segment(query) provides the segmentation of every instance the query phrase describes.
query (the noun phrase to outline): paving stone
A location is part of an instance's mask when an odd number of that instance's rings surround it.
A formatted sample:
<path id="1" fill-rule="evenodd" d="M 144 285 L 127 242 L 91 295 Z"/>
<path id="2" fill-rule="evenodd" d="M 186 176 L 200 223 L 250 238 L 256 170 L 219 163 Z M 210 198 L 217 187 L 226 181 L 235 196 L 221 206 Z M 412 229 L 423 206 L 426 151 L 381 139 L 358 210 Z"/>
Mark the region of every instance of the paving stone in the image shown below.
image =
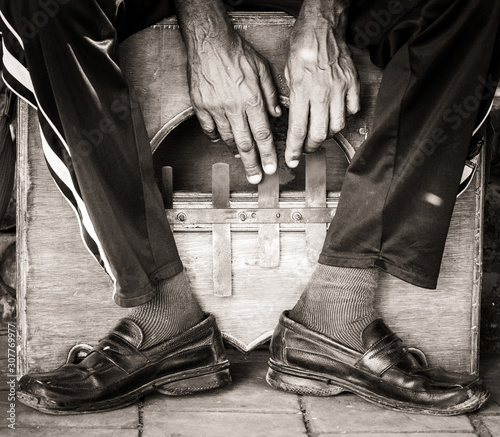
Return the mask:
<path id="1" fill-rule="evenodd" d="M 407 433 L 435 433 L 440 431 L 447 432 L 473 432 L 474 430 L 467 416 L 457 416 L 449 417 L 411 414 L 393 411 L 371 404 L 354 395 L 348 394 L 342 394 L 335 397 L 325 398 L 309 397 L 303 398 L 311 431 L 318 434 L 325 433 Z"/>
<path id="2" fill-rule="evenodd" d="M 201 393 L 195 396 L 179 397 L 171 397 L 158 394 L 153 394 L 146 397 L 145 408 L 149 411 L 237 411 L 275 413 L 295 413 L 300 412 L 298 397 L 295 395 L 276 390 L 270 387 L 266 382 L 268 352 L 260 350 L 254 351 L 248 356 L 234 350 L 228 352 L 228 358 L 232 364 L 230 368 L 233 382 L 229 387 Z"/>
<path id="3" fill-rule="evenodd" d="M 17 402 L 16 408 L 17 422 L 19 428 L 70 428 L 89 429 L 93 428 L 102 429 L 137 429 L 139 421 L 138 405 L 135 405 L 115 411 L 91 414 L 75 415 L 67 415 L 61 416 L 44 414 Z M 66 436 L 71 435 L 68 430 Z"/>
<path id="4" fill-rule="evenodd" d="M 16 430 L 12 433 L 18 436 L 62 436 L 66 437 L 71 435 L 100 436 L 106 437 L 115 435 L 120 436 L 129 437 L 138 435 L 138 412 L 130 409 L 122 410 L 124 412 L 117 416 L 116 412 L 87 415 L 71 416 L 59 416 L 45 415 L 30 409 L 16 402 Z M 11 404 L 3 398 L 0 402 L 0 429 L 7 428 L 8 422 L 7 412 Z M 126 416 L 135 416 L 135 421 L 131 420 Z"/>
<path id="5" fill-rule="evenodd" d="M 144 428 L 142 437 L 210 437 L 233 436 L 238 435 L 244 437 L 306 437 L 306 433 L 301 414 L 273 414 L 251 413 L 219 412 L 152 412 L 145 410 L 143 419 Z"/>
<path id="6" fill-rule="evenodd" d="M 500 416 L 487 416 L 482 418 L 482 421 L 486 427 L 487 427 L 490 432 L 491 436 L 500 436 Z"/>

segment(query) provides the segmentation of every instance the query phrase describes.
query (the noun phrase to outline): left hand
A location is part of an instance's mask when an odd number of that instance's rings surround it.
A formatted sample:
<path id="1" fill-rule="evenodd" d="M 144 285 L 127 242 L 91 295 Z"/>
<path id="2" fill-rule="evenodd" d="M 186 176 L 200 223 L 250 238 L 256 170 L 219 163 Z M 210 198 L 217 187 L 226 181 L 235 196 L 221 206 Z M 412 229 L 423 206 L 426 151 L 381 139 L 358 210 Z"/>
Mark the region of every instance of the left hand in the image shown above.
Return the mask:
<path id="1" fill-rule="evenodd" d="M 285 156 L 286 164 L 292 168 L 298 166 L 302 152 L 311 153 L 318 149 L 325 140 L 344 128 L 347 116 L 358 112 L 360 107 L 360 88 L 357 71 L 342 33 L 335 30 L 329 22 L 316 22 L 298 19 L 291 36 L 289 57 L 285 70 L 285 75 L 290 91 L 289 123 Z"/>

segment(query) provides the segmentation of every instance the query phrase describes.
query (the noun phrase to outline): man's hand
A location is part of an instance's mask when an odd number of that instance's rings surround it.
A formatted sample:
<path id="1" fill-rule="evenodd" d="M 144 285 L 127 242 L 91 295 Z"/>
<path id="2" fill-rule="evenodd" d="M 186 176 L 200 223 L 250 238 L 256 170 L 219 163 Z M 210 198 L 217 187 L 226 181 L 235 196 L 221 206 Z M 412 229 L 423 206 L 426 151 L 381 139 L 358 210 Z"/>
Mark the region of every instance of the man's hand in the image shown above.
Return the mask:
<path id="1" fill-rule="evenodd" d="M 214 141 L 220 138 L 230 147 L 236 145 L 245 169 L 248 181 L 256 185 L 262 178 L 262 167 L 267 174 L 273 174 L 277 168 L 277 158 L 268 116 L 280 116 L 281 112 L 278 102 L 278 94 L 274 84 L 266 61 L 235 32 L 222 7 L 219 0 L 193 0 L 189 2 L 178 1 L 178 12 L 188 52 L 189 78 L 191 100 L 203 130 L 208 137 Z"/>
<path id="2" fill-rule="evenodd" d="M 277 167 L 276 153 L 268 117 L 268 112 L 275 117 L 280 115 L 277 92 L 265 61 L 244 41 L 236 34 L 230 47 L 225 47 L 217 41 L 207 44 L 205 52 L 199 52 L 191 62 L 189 74 L 191 94 L 191 100 L 203 130 L 212 141 L 220 137 L 229 146 L 236 144 L 250 183 L 259 183 L 262 177 L 260 162 L 266 174 L 273 174 Z"/>
<path id="3" fill-rule="evenodd" d="M 344 128 L 346 116 L 356 113 L 360 108 L 358 75 L 345 40 L 345 29 L 347 17 L 347 0 L 305 0 L 291 35 L 289 56 L 285 71 L 285 76 L 290 89 L 290 112 L 285 159 L 289 167 L 296 167 L 299 162 L 302 152 L 313 152 L 319 148 L 325 139 L 331 137 Z"/>

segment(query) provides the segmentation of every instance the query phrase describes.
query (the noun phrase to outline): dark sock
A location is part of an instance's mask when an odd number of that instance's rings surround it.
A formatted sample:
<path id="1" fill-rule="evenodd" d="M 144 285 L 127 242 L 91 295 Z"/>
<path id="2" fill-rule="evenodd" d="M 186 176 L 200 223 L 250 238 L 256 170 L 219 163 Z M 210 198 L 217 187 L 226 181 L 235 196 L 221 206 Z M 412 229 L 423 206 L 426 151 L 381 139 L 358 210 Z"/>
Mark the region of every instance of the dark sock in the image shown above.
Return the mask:
<path id="1" fill-rule="evenodd" d="M 379 317 L 374 307 L 375 292 L 378 278 L 378 270 L 374 268 L 359 269 L 338 267 L 318 264 L 304 292 L 295 306 L 288 315 L 291 319 L 302 324 L 308 328 L 323 334 L 343 344 L 361 352 L 365 351 L 361 337 L 363 331 L 368 325 Z"/>
<path id="2" fill-rule="evenodd" d="M 141 329 L 144 335 L 144 339 L 140 349 L 146 349 L 183 332 L 199 323 L 204 318 L 204 314 L 199 305 L 192 291 L 185 273 L 182 272 L 173 277 L 158 283 L 157 292 L 154 298 L 146 303 L 135 308 L 131 312 L 127 317 L 136 323 Z"/>

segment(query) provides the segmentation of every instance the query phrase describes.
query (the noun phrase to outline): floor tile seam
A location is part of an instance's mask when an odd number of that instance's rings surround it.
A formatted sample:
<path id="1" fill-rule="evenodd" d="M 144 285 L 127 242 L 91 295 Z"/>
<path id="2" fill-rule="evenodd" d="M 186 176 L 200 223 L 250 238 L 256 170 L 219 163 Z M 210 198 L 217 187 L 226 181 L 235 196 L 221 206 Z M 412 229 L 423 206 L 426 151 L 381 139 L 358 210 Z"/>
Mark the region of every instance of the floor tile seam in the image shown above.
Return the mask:
<path id="1" fill-rule="evenodd" d="M 297 395 L 297 401 L 302 415 L 302 419 L 305 430 L 307 437 L 315 437 L 319 434 L 312 431 L 311 422 L 312 419 L 310 409 L 310 405 L 308 401 L 308 397 L 301 395 Z"/>
<path id="2" fill-rule="evenodd" d="M 471 413 L 473 414 L 468 414 L 467 417 L 478 437 L 493 437 L 489 429 L 483 421 L 483 418 L 477 413 Z"/>
<path id="3" fill-rule="evenodd" d="M 136 428 L 138 433 L 138 437 L 142 437 L 143 436 L 144 428 L 144 415 L 145 401 L 144 397 L 142 398 L 141 398 L 138 404 L 137 427 L 136 425 Z"/>

